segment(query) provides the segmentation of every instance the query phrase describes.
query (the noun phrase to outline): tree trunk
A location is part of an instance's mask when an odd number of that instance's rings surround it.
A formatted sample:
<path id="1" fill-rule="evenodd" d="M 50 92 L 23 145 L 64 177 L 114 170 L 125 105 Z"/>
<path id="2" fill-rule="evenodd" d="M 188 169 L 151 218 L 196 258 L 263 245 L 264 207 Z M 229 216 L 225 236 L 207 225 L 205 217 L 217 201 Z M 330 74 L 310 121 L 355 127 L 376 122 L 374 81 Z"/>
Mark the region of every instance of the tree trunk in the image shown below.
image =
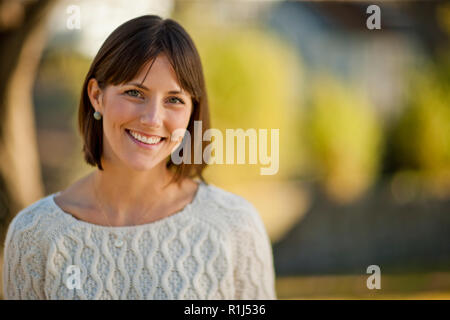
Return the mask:
<path id="1" fill-rule="evenodd" d="M 42 182 L 37 144 L 32 96 L 34 80 L 46 39 L 46 18 L 53 0 L 26 1 L 20 1 L 2 0 L 0 4 L 0 63 L 0 239 L 3 243 L 6 229 L 13 216 L 21 209 L 42 197 L 44 192 Z"/>

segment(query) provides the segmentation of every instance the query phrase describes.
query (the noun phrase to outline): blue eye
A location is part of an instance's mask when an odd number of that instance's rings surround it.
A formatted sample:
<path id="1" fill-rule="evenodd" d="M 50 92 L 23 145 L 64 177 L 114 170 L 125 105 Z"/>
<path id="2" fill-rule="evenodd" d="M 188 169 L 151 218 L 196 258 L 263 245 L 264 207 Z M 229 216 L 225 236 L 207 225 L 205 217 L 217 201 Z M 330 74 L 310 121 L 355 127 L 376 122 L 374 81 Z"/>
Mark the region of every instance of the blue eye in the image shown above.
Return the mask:
<path id="1" fill-rule="evenodd" d="M 126 94 L 132 97 L 141 98 L 142 96 L 141 92 L 135 89 L 133 89 L 125 91 Z"/>
<path id="2" fill-rule="evenodd" d="M 168 103 L 179 103 L 184 104 L 184 101 L 177 97 L 170 97 L 168 101 L 170 102 Z"/>

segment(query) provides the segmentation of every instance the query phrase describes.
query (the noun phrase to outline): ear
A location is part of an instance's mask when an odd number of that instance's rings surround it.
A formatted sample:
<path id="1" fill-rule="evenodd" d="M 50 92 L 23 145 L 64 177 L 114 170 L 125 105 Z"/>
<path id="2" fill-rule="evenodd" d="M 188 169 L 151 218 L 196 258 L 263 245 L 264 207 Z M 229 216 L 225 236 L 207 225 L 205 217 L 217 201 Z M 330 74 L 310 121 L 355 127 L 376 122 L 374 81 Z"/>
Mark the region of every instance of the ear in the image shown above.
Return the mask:
<path id="1" fill-rule="evenodd" d="M 103 94 L 103 90 L 100 88 L 96 79 L 93 78 L 89 80 L 87 88 L 89 98 L 92 105 L 96 112 L 97 111 L 98 111 L 103 114 L 103 106 L 102 102 Z"/>

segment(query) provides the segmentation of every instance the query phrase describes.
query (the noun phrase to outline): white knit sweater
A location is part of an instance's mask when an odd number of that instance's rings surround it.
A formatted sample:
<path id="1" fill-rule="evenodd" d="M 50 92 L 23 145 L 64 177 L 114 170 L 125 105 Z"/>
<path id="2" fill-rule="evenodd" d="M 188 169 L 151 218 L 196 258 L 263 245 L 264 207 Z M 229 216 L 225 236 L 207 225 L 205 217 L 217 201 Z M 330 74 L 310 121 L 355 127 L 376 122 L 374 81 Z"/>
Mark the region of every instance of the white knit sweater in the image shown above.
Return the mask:
<path id="1" fill-rule="evenodd" d="M 18 213 L 9 226 L 4 249 L 3 286 L 5 299 L 226 299 L 276 299 L 274 280 L 275 276 L 271 244 L 259 214 L 253 205 L 243 198 L 211 184 L 200 183 L 199 188 L 192 202 L 176 213 L 154 222 L 136 226 L 108 227 L 85 222 L 63 211 L 54 201 L 55 194 L 45 197 Z M 119 235 L 118 242 L 114 236 Z"/>

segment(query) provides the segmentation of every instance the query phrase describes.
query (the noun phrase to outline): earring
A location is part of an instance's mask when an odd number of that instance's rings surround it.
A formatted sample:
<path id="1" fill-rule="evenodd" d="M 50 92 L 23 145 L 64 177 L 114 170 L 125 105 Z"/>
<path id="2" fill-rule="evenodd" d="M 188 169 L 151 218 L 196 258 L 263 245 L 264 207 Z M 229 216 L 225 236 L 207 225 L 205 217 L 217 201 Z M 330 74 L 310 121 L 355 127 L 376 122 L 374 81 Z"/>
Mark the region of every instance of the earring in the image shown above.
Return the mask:
<path id="1" fill-rule="evenodd" d="M 100 120 L 102 117 L 101 113 L 97 111 L 95 111 L 93 115 L 93 116 L 96 120 Z"/>

